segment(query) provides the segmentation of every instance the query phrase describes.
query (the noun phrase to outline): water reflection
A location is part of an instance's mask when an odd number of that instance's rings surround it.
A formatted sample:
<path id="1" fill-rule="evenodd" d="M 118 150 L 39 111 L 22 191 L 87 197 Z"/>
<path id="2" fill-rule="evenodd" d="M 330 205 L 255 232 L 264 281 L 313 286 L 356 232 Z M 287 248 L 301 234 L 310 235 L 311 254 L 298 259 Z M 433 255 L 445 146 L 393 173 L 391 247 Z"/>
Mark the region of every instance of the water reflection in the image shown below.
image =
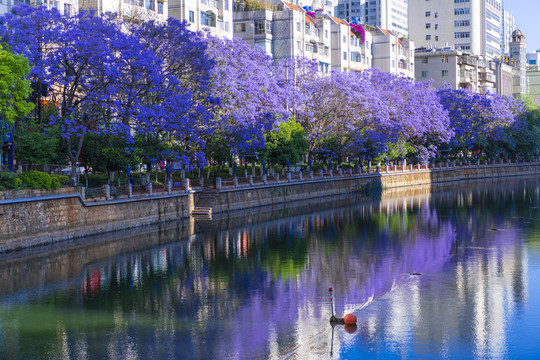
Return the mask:
<path id="1" fill-rule="evenodd" d="M 288 209 L 286 218 L 279 218 L 263 209 L 257 214 L 235 216 L 216 221 L 212 230 L 192 235 L 193 224 L 170 224 L 154 231 L 148 229 L 124 240 L 112 239 L 36 261 L 15 260 L 0 269 L 0 356 L 9 359 L 175 359 L 233 359 L 328 358 L 331 345 L 334 357 L 345 358 L 365 357 L 376 351 L 379 357 L 453 358 L 468 357 L 489 358 L 507 357 L 518 340 L 508 334 L 519 324 L 519 316 L 528 311 L 530 262 L 539 263 L 538 254 L 531 258 L 530 249 L 538 248 L 538 216 L 539 190 L 536 179 L 516 183 L 494 182 L 489 185 L 474 183 L 458 188 L 441 189 L 439 193 L 385 194 L 380 201 L 372 202 L 354 197 L 328 211 L 315 207 L 294 212 Z M 336 313 L 354 312 L 359 317 L 358 330 L 351 335 L 338 326 L 332 345 L 328 287 L 334 287 Z M 235 226 L 248 217 L 267 221 L 246 226 Z M 111 257 L 104 256 L 110 251 L 122 254 Z M 48 269 L 41 277 L 37 275 L 40 268 Z"/>

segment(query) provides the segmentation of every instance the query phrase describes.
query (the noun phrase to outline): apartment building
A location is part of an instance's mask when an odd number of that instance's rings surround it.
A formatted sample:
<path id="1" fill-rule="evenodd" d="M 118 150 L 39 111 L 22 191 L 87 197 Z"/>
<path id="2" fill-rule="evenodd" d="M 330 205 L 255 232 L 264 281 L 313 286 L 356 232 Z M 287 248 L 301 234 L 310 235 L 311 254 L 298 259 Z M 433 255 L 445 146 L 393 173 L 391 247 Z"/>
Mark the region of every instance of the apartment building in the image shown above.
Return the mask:
<path id="1" fill-rule="evenodd" d="M 409 37 L 409 29 L 408 0 L 339 0 L 334 12 L 335 16 L 350 22 L 365 24 L 390 30 L 393 33 L 401 37 Z"/>
<path id="2" fill-rule="evenodd" d="M 373 67 L 373 59 L 371 51 L 371 46 L 373 42 L 372 33 L 364 26 L 365 38 L 363 39 L 361 35 L 355 32 L 349 23 L 342 19 L 331 16 L 329 17 L 331 24 L 332 69 L 340 71 L 361 71 Z"/>
<path id="3" fill-rule="evenodd" d="M 219 37 L 232 39 L 233 35 L 233 0 L 168 0 L 168 16 L 189 22 L 191 30 L 196 31 L 206 30 L 211 34 Z"/>
<path id="4" fill-rule="evenodd" d="M 109 12 L 117 13 L 121 15 L 124 20 L 131 21 L 165 20 L 166 20 L 168 16 L 167 0 L 79 0 L 79 8 L 83 10 L 95 10 L 98 14 Z"/>
<path id="5" fill-rule="evenodd" d="M 273 50 L 273 56 L 276 63 L 287 58 L 294 58 L 299 56 L 309 58 L 317 61 L 319 65 L 319 70 L 322 74 L 331 71 L 330 34 L 331 29 L 330 21 L 319 12 L 313 17 L 298 5 L 294 5 L 286 2 L 281 2 L 274 13 L 273 28 L 274 33 Z"/>
<path id="6" fill-rule="evenodd" d="M 401 37 L 391 31 L 377 27 L 373 27 L 368 29 L 372 36 L 372 45 L 373 67 L 377 67 L 382 71 L 398 75 L 407 77 L 411 79 L 415 77 L 415 67 L 414 42 Z"/>
<path id="7" fill-rule="evenodd" d="M 347 71 L 361 71 L 375 66 L 372 50 L 374 45 L 374 34 L 378 36 L 377 44 L 387 42 L 390 50 L 390 42 L 396 44 L 400 43 L 395 35 L 387 32 L 385 36 L 376 28 L 367 26 L 353 25 L 342 19 L 324 13 L 324 9 L 319 9 L 314 12 L 309 12 L 298 5 L 285 2 L 275 5 L 267 4 L 262 8 L 255 8 L 251 5 L 243 3 L 235 3 L 234 12 L 234 35 L 249 43 L 260 47 L 278 63 L 284 59 L 299 57 L 305 57 L 317 61 L 320 73 L 327 73 L 332 70 Z M 380 66 L 390 71 L 392 65 L 384 66 L 384 61 L 392 62 L 390 56 L 385 59 L 381 59 Z M 394 62 L 399 64 L 399 51 Z M 413 72 L 405 75 L 412 77 Z M 384 53 L 381 48 L 380 54 Z M 399 69 L 398 65 L 394 67 Z"/>
<path id="8" fill-rule="evenodd" d="M 273 57 L 273 21 L 274 7 L 270 4 L 257 8 L 246 7 L 243 2 L 238 2 L 233 4 L 233 34 L 234 38 L 239 38 L 253 46 L 257 45 L 269 55 Z"/>
<path id="9" fill-rule="evenodd" d="M 448 46 L 491 58 L 497 58 L 501 51 L 501 20 L 502 8 L 500 0 L 440 0 L 436 1 L 416 0 L 409 0 L 409 8 L 415 10 L 409 12 L 409 31 L 410 37 L 418 47 L 431 48 L 442 48 Z"/>
<path id="10" fill-rule="evenodd" d="M 475 92 L 484 94 L 488 92 L 493 93 L 498 93 L 504 95 L 512 95 L 511 83 L 512 73 L 512 67 L 499 61 L 482 56 L 472 55 L 471 53 L 449 47 L 444 49 L 417 49 L 415 53 L 416 64 L 415 69 L 416 80 L 430 80 L 433 82 L 432 86 L 438 88 L 447 83 L 453 89 L 468 89 Z"/>
<path id="11" fill-rule="evenodd" d="M 41 6 L 45 6 L 48 8 L 56 8 L 62 14 L 69 16 L 75 14 L 78 10 L 79 6 L 78 4 L 78 0 L 0 0 L 0 16 L 6 13 L 11 11 L 13 7 L 24 4 L 38 7 Z"/>

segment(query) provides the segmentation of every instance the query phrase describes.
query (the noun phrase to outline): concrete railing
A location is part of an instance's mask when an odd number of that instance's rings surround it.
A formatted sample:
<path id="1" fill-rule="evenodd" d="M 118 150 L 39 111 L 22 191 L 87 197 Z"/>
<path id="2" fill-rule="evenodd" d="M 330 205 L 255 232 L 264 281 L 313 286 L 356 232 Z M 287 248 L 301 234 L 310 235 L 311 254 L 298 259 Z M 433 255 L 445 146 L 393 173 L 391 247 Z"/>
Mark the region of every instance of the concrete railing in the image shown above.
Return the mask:
<path id="1" fill-rule="evenodd" d="M 307 182 L 328 181 L 354 177 L 392 176 L 400 174 L 439 171 L 455 171 L 459 169 L 476 168 L 489 168 L 526 165 L 540 165 L 540 158 L 527 161 L 517 161 L 509 159 L 467 160 L 448 160 L 432 164 L 408 164 L 404 161 L 401 165 L 393 164 L 385 164 L 372 166 L 353 168 L 339 168 L 335 171 L 329 168 L 327 170 L 311 171 L 304 173 L 300 171 L 296 172 L 289 172 L 285 174 L 285 181 L 280 180 L 280 174 L 256 176 L 250 175 L 244 178 L 235 177 L 228 179 L 216 178 L 215 185 L 211 182 L 206 186 L 210 188 L 216 188 L 217 190 L 289 183 Z M 193 182 L 186 178 L 180 183 L 170 182 L 163 186 L 166 194 L 188 193 L 204 189 L 204 183 L 200 181 Z M 105 185 L 100 188 L 94 189 L 86 189 L 85 193 L 91 197 L 100 197 L 107 200 L 118 199 L 119 196 L 112 197 L 111 187 Z M 144 192 L 146 196 L 154 196 L 158 195 L 153 189 L 153 184 L 146 184 L 143 191 L 136 192 L 135 188 L 139 186 L 126 185 L 125 197 L 130 198 L 136 197 Z"/>

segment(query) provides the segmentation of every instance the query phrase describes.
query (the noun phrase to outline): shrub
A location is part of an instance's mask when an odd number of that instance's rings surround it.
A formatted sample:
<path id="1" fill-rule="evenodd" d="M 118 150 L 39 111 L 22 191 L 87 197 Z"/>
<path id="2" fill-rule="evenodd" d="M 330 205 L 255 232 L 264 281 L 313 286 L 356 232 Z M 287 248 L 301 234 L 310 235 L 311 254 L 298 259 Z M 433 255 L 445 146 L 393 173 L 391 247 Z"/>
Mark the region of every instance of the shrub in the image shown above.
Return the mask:
<path id="1" fill-rule="evenodd" d="M 0 171 L 0 187 L 3 189 L 15 189 L 19 188 L 20 184 L 20 181 L 18 182 L 17 174 L 10 172 L 4 171 Z"/>
<path id="2" fill-rule="evenodd" d="M 50 175 L 54 178 L 58 180 L 60 184 L 70 184 L 70 179 L 68 175 Z"/>
<path id="3" fill-rule="evenodd" d="M 36 189 L 41 189 L 45 190 L 50 189 L 57 189 L 60 185 L 60 181 L 55 177 L 43 172 L 37 171 L 27 171 L 29 172 L 22 173 L 18 175 L 19 178 L 27 188 Z"/>

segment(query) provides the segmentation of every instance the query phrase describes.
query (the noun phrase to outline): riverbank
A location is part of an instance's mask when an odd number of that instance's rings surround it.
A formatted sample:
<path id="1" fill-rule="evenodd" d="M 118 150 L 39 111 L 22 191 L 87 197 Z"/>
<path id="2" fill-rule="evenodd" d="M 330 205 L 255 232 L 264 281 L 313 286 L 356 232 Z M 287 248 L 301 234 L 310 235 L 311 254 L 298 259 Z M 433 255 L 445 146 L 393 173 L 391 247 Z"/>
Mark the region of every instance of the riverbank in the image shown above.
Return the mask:
<path id="1" fill-rule="evenodd" d="M 44 196 L 4 200 L 0 201 L 0 252 L 10 251 L 126 229 L 190 218 L 202 191 L 108 201 L 92 202 L 86 201 L 79 193 Z M 335 177 L 324 177 L 320 179 L 295 180 L 234 188 L 222 188 L 216 195 L 216 202 L 211 211 L 216 214 L 262 206 L 282 204 L 309 199 L 316 199 L 358 192 L 374 184 L 386 189 L 415 186 L 429 187 L 438 184 L 469 180 L 540 175 L 540 163 L 534 163 L 485 165 L 479 166 L 450 167 L 423 170 L 405 167 L 405 171 L 395 168 L 368 174 L 345 174 Z"/>

